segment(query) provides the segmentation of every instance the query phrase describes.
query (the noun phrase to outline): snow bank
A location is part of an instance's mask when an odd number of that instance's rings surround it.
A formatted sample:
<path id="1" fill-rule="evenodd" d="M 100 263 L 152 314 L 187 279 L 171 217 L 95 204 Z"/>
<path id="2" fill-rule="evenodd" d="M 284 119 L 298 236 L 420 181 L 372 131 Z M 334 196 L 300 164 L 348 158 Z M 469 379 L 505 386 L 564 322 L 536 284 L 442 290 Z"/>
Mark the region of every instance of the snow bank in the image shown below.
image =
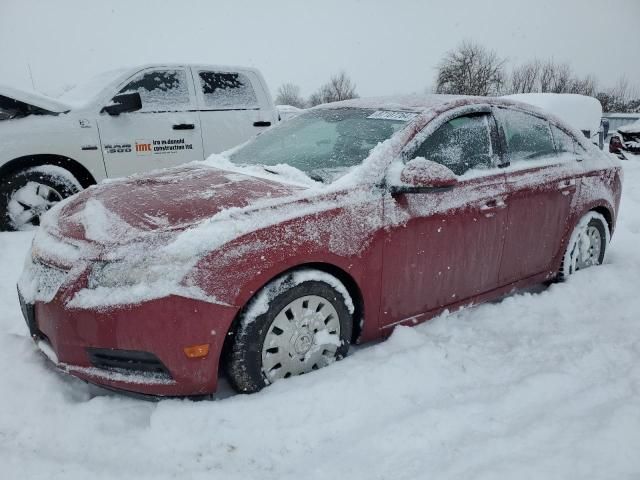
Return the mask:
<path id="1" fill-rule="evenodd" d="M 565 480 L 569 478 L 631 478 L 639 472 L 640 419 L 640 297 L 637 293 L 640 275 L 640 164 L 627 162 L 625 191 L 618 225 L 604 266 L 579 272 L 566 282 L 509 296 L 501 301 L 442 316 L 416 328 L 399 327 L 387 341 L 356 350 L 350 357 L 325 369 L 277 383 L 254 396 L 221 394 L 222 400 L 199 402 L 172 400 L 150 403 L 107 393 L 51 371 L 28 335 L 17 304 L 14 286 L 32 234 L 0 233 L 0 364 L 0 383 L 5 394 L 0 396 L 0 461 L 5 478 L 109 479 L 134 475 L 155 480 L 175 477 L 279 480 L 291 478 L 415 479 L 420 478 L 537 478 Z"/>

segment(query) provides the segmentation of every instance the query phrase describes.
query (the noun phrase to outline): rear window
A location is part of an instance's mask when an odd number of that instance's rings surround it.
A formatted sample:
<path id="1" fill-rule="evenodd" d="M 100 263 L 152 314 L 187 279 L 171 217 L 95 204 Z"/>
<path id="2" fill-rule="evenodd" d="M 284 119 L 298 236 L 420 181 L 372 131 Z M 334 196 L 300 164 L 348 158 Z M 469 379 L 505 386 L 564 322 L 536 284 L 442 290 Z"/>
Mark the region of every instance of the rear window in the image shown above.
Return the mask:
<path id="1" fill-rule="evenodd" d="M 200 86 L 203 94 L 205 106 L 218 109 L 253 109 L 259 107 L 257 97 L 250 80 L 246 74 L 235 72 L 223 72 L 199 71 Z"/>
<path id="2" fill-rule="evenodd" d="M 546 120 L 540 118 L 520 111 L 513 110 L 499 109 L 499 118 L 503 127 L 506 139 L 508 156 L 511 163 L 533 160 L 539 160 L 548 157 L 555 156 L 555 150 L 549 124 Z"/>

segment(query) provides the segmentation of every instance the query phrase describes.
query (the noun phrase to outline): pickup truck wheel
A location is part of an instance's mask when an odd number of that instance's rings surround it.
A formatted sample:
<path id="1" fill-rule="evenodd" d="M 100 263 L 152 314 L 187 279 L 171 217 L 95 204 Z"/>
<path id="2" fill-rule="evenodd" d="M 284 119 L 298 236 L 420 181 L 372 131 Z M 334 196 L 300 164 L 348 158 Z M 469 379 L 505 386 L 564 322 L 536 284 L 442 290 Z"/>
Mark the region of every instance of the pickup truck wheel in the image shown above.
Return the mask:
<path id="1" fill-rule="evenodd" d="M 292 376 L 304 374 L 323 367 L 346 356 L 350 343 L 352 328 L 351 300 L 344 297 L 346 290 L 334 277 L 327 281 L 320 276 L 316 279 L 310 278 L 298 284 L 290 280 L 273 282 L 265 287 L 241 317 L 227 360 L 227 376 L 236 391 L 247 393 L 256 392 L 275 381 Z"/>
<path id="2" fill-rule="evenodd" d="M 41 166 L 18 172 L 8 176 L 0 187 L 0 231 L 21 231 L 33 229 L 40 225 L 40 217 L 58 202 L 78 192 L 82 189 L 80 185 L 70 173 L 60 167 L 54 166 Z"/>

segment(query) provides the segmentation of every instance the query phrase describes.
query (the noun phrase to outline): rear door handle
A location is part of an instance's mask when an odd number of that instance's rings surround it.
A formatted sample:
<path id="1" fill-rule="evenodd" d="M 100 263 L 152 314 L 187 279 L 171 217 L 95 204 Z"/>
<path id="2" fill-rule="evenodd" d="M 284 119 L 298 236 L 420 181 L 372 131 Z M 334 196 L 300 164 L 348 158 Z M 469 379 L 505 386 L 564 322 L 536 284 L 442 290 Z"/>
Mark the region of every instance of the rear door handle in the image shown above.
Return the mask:
<path id="1" fill-rule="evenodd" d="M 257 121 L 253 123 L 253 126 L 258 127 L 267 127 L 271 126 L 271 122 L 269 121 Z"/>
<path id="2" fill-rule="evenodd" d="M 174 124 L 173 127 L 174 130 L 191 130 L 195 129 L 195 124 L 189 124 L 184 123 L 180 124 Z"/>

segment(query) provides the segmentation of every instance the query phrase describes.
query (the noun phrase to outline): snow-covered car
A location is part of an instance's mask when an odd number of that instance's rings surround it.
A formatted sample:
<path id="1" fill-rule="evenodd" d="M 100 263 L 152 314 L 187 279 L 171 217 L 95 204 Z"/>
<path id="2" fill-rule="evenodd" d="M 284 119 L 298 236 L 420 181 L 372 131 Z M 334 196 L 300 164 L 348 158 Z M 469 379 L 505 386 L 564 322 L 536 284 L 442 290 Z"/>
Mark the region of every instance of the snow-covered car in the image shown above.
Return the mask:
<path id="1" fill-rule="evenodd" d="M 275 381 L 318 369 L 346 356 L 351 343 L 386 337 L 396 325 L 415 325 L 444 311 L 495 298 L 520 287 L 563 278 L 578 270 L 602 263 L 617 216 L 621 192 L 621 162 L 592 145 L 579 131 L 531 106 L 500 98 L 435 96 L 353 100 L 316 107 L 264 133 L 228 155 L 214 155 L 206 161 L 94 186 L 58 205 L 43 217 L 18 286 L 23 312 L 33 338 L 58 368 L 77 377 L 114 389 L 161 396 L 210 394 L 216 391 L 219 372 L 225 371 L 234 388 L 252 393 Z"/>
<path id="2" fill-rule="evenodd" d="M 262 75 L 256 69 L 224 66 L 156 64 L 108 72 L 56 99 L 7 87 L 0 87 L 0 230 L 22 230 L 37 226 L 41 214 L 62 199 L 102 180 L 172 166 L 206 157 L 238 145 L 276 122 L 278 115 Z"/>
<path id="3" fill-rule="evenodd" d="M 584 95 L 577 94 L 557 93 L 524 93 L 507 95 L 502 97 L 530 104 L 550 113 L 564 121 L 569 125 L 582 132 L 585 137 L 591 139 L 592 142 L 602 147 L 603 137 L 600 135 L 604 133 L 601 127 L 602 117 L 602 107 L 600 103 L 596 98 Z"/>
<path id="4" fill-rule="evenodd" d="M 619 127 L 617 131 L 617 134 L 612 136 L 609 143 L 609 152 L 617 155 L 622 159 L 626 159 L 640 155 L 640 120 L 633 123 Z"/>

